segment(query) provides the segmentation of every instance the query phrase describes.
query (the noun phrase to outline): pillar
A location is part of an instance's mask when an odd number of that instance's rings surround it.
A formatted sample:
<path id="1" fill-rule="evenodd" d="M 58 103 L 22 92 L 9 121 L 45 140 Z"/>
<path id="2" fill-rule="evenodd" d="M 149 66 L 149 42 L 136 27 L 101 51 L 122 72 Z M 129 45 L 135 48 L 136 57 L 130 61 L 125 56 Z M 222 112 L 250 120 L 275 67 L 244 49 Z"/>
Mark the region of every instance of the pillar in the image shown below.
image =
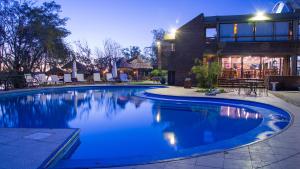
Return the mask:
<path id="1" fill-rule="evenodd" d="M 297 57 L 299 56 L 292 56 L 291 59 L 291 75 L 293 76 L 297 76 Z"/>
<path id="2" fill-rule="evenodd" d="M 283 58 L 283 74 L 281 75 L 285 76 L 289 76 L 290 74 L 290 57 L 287 56 Z"/>

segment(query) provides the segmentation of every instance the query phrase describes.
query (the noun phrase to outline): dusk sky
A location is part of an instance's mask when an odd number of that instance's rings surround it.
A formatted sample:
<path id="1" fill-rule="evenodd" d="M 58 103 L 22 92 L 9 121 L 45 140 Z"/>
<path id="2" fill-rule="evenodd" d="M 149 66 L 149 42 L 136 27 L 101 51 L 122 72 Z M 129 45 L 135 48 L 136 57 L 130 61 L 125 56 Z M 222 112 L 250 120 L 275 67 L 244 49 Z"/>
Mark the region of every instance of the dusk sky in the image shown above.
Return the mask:
<path id="1" fill-rule="evenodd" d="M 152 39 L 151 29 L 159 28 L 163 28 L 167 30 L 173 27 L 179 27 L 203 12 L 206 16 L 219 15 L 246 14 L 253 13 L 259 10 L 269 12 L 277 0 L 56 0 L 57 3 L 61 5 L 63 11 L 62 16 L 70 18 L 67 27 L 72 33 L 72 35 L 68 37 L 68 41 L 71 42 L 77 40 L 87 41 L 93 50 L 97 46 L 101 47 L 105 39 L 110 38 L 120 43 L 124 47 L 135 45 L 142 47 L 150 46 Z"/>

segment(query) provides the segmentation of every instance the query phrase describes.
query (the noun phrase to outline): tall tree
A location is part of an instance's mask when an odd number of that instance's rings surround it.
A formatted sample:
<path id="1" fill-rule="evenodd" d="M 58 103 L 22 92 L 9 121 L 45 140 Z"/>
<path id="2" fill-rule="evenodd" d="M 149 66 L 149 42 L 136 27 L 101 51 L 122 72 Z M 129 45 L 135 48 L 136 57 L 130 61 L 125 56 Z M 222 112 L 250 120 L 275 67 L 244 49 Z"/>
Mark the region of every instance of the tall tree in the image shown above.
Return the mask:
<path id="1" fill-rule="evenodd" d="M 99 49 L 101 48 L 96 48 L 95 55 L 96 55 L 96 59 L 94 61 L 95 65 L 100 69 L 100 68 L 104 68 L 108 67 L 111 68 L 111 62 L 114 61 L 116 62 L 118 59 L 122 57 L 122 49 L 120 44 L 115 41 L 110 39 L 106 39 L 103 43 L 103 50 Z"/>
<path id="2" fill-rule="evenodd" d="M 87 66 L 91 65 L 92 64 L 92 60 L 91 55 L 92 55 L 92 51 L 88 45 L 88 43 L 86 42 L 76 41 L 75 44 L 76 48 L 75 52 L 75 56 L 77 60 L 78 61 L 86 65 Z"/>
<path id="3" fill-rule="evenodd" d="M 135 46 L 129 46 L 131 47 L 122 49 L 122 53 L 126 59 L 129 59 L 137 57 L 141 55 L 142 53 L 141 49 L 139 48 L 141 47 Z"/>
<path id="4" fill-rule="evenodd" d="M 2 44 L 1 48 L 3 52 L 2 55 L 2 60 L 8 70 L 20 73 L 41 70 L 41 65 L 45 65 L 43 71 L 52 61 L 59 62 L 66 59 L 68 56 L 68 52 L 67 47 L 63 39 L 69 35 L 69 31 L 65 29 L 67 18 L 60 18 L 61 6 L 52 1 L 53 2 L 45 2 L 40 6 L 36 6 L 33 0 L 25 0 L 21 1 L 11 0 L 1 0 L 1 6 L 0 10 L 1 15 L 1 31 L 4 32 L 1 38 Z"/>
<path id="5" fill-rule="evenodd" d="M 158 59 L 158 49 L 157 42 L 160 42 L 164 40 L 164 35 L 165 37 L 166 31 L 164 29 L 160 28 L 161 29 L 155 29 L 151 31 L 153 35 L 153 41 L 151 47 L 145 50 L 148 50 L 148 53 L 150 57 L 150 59 L 152 63 L 152 65 L 157 65 Z M 153 51 L 151 53 L 149 50 L 149 49 Z"/>

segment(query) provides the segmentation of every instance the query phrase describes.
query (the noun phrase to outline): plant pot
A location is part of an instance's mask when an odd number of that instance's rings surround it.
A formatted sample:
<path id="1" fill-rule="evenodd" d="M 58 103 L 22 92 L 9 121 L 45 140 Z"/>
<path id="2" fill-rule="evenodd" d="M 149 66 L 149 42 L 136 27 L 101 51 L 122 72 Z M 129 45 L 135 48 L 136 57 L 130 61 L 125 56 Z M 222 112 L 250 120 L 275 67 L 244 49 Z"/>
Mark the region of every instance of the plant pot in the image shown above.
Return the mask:
<path id="1" fill-rule="evenodd" d="M 186 78 L 184 82 L 184 88 L 189 89 L 193 88 L 192 87 L 192 83 L 191 78 Z"/>

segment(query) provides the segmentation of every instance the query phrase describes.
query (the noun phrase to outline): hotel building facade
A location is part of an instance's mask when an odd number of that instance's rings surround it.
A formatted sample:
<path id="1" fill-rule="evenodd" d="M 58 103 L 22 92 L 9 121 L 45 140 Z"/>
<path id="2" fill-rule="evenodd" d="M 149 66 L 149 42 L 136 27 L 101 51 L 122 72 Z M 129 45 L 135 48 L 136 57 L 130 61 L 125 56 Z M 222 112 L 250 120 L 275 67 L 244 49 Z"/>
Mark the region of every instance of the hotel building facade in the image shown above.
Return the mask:
<path id="1" fill-rule="evenodd" d="M 196 59 L 202 60 L 204 64 L 214 61 L 218 61 L 222 67 L 222 71 L 220 78 L 249 78 L 263 79 L 268 76 L 296 76 L 300 74 L 300 40 L 300 12 L 295 12 L 291 13 L 267 14 L 262 13 L 251 15 L 213 16 L 205 17 L 203 13 L 193 19 L 181 27 L 176 31 L 176 35 L 166 35 L 164 42 L 161 45 L 161 68 L 168 70 L 168 83 L 171 85 L 183 85 L 185 78 L 191 76 L 191 69 L 195 64 Z"/>

